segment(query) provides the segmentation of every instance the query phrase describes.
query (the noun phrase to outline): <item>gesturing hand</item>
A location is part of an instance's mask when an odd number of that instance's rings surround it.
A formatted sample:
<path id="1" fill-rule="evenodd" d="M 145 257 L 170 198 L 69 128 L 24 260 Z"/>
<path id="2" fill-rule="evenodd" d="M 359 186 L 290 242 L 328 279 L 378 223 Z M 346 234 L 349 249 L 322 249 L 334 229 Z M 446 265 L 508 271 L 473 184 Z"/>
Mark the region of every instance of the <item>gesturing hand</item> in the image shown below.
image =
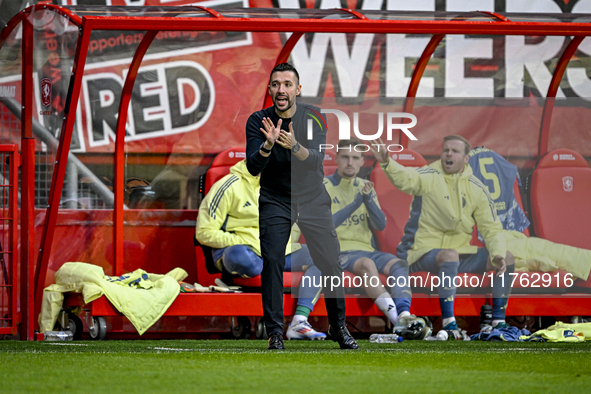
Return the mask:
<path id="1" fill-rule="evenodd" d="M 281 146 L 287 149 L 290 149 L 297 144 L 294 134 L 293 130 L 292 123 L 291 121 L 289 124 L 289 133 L 284 130 L 280 130 L 280 134 L 277 143 Z"/>
<path id="2" fill-rule="evenodd" d="M 272 146 L 276 142 L 280 135 L 282 122 L 282 119 L 279 119 L 276 127 L 270 118 L 265 117 L 262 121 L 263 125 L 263 128 L 260 128 L 261 131 L 265 136 L 267 140 Z"/>
<path id="3" fill-rule="evenodd" d="M 385 145 L 381 139 L 382 138 L 377 139 L 370 142 L 370 149 L 374 156 L 379 162 L 383 164 L 388 162 L 389 158 L 389 155 Z"/>

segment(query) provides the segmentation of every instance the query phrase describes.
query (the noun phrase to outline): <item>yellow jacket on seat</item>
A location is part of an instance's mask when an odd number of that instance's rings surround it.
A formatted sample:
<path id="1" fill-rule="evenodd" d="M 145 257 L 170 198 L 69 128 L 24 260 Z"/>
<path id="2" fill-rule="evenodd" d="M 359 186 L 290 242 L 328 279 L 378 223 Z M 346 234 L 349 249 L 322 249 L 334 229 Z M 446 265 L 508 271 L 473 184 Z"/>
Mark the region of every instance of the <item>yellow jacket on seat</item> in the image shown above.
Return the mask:
<path id="1" fill-rule="evenodd" d="M 53 329 L 62 306 L 63 300 L 63 293 L 68 292 L 82 293 L 85 303 L 92 302 L 104 294 L 118 311 L 127 317 L 141 335 L 161 317 L 176 298 L 180 291 L 178 282 L 189 276 L 182 268 L 176 268 L 165 275 L 149 274 L 140 269 L 120 277 L 110 277 L 105 275 L 102 267 L 90 264 L 78 262 L 70 262 L 64 264 L 55 274 L 55 284 L 49 286 L 44 289 L 41 311 L 39 318 L 40 331 L 45 332 Z"/>
<path id="2" fill-rule="evenodd" d="M 587 280 L 591 269 L 591 250 L 584 249 L 562 244 L 556 243 L 540 238 L 526 236 L 522 233 L 515 231 L 504 230 L 503 235 L 507 241 L 507 249 L 515 256 L 515 267 L 516 271 L 534 271 L 551 272 L 561 268 L 575 277 Z"/>

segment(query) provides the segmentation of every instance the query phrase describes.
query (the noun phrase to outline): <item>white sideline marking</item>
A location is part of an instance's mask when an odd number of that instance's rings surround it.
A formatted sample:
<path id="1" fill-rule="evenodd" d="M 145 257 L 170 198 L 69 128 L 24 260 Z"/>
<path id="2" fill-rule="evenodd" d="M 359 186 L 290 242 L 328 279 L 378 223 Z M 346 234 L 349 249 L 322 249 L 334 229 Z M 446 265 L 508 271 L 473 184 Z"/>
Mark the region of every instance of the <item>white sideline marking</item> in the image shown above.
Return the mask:
<path id="1" fill-rule="evenodd" d="M 487 351 L 507 351 L 511 350 L 524 351 L 531 351 L 533 350 L 537 352 L 544 351 L 556 351 L 561 350 L 563 349 L 553 348 L 542 348 L 538 349 L 534 348 L 498 348 L 496 349 L 490 349 Z"/>
<path id="2" fill-rule="evenodd" d="M 71 343 L 57 342 L 53 342 L 49 341 L 51 342 L 44 342 L 45 344 L 49 345 L 53 345 L 70 346 L 88 346 L 88 344 L 81 344 Z"/>
<path id="3" fill-rule="evenodd" d="M 195 349 L 189 349 L 175 348 L 157 347 L 153 347 L 150 349 L 158 350 L 162 350 L 179 351 L 195 351 Z"/>

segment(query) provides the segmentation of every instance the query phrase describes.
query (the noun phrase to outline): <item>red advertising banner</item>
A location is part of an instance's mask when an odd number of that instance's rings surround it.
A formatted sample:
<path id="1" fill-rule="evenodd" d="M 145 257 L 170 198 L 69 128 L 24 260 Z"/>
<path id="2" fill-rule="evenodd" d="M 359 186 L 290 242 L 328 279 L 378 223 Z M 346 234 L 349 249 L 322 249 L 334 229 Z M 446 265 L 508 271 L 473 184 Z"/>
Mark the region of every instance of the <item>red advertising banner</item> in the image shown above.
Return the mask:
<path id="1" fill-rule="evenodd" d="M 283 45 L 290 36 L 285 33 L 224 32 L 189 32 L 161 31 L 153 42 L 139 71 L 128 116 L 126 147 L 128 153 L 147 154 L 211 155 L 231 146 L 245 145 L 244 126 L 249 115 L 262 106 L 270 72 Z M 556 36 L 536 37 L 510 36 L 456 36 L 446 36 L 430 60 L 418 89 L 416 107 L 418 140 L 410 145 L 425 155 L 436 155 L 440 135 L 459 133 L 478 144 L 486 144 L 507 157 L 530 157 L 535 154 L 542 106 L 556 62 L 570 38 Z M 408 88 L 413 67 L 431 37 L 423 35 L 396 35 L 321 33 L 304 35 L 295 46 L 289 59 L 301 73 L 302 99 L 318 105 L 354 110 L 366 100 L 379 100 L 381 106 L 400 109 Z M 130 61 L 145 32 L 101 31 L 93 33 L 90 43 L 72 150 L 79 153 L 112 153 L 120 94 Z M 62 0 L 59 5 L 116 7 L 125 6 L 204 6 L 216 9 L 247 7 L 282 8 L 353 8 L 369 10 L 472 11 L 475 7 L 481 11 L 527 13 L 554 13 L 553 18 L 562 13 L 591 13 L 590 0 L 484 1 L 475 3 L 456 0 L 418 1 L 414 2 L 373 0 L 359 1 L 324 0 L 320 1 L 278 0 L 218 0 L 201 2 L 174 0 Z M 36 72 L 36 113 L 41 124 L 57 136 L 66 101 L 69 71 L 77 37 L 77 29 L 62 18 L 51 20 L 40 18 L 36 24 L 39 41 L 38 63 L 43 65 Z M 583 127 L 591 91 L 591 68 L 586 60 L 591 52 L 591 44 L 584 40 L 568 67 L 558 92 L 553 126 L 560 129 L 560 136 L 551 134 L 551 143 L 573 148 L 587 156 L 591 155 L 591 139 Z M 10 96 L 18 83 L 18 75 L 3 72 L 0 76 L 0 91 Z M 510 143 L 507 136 L 522 135 L 519 144 Z"/>

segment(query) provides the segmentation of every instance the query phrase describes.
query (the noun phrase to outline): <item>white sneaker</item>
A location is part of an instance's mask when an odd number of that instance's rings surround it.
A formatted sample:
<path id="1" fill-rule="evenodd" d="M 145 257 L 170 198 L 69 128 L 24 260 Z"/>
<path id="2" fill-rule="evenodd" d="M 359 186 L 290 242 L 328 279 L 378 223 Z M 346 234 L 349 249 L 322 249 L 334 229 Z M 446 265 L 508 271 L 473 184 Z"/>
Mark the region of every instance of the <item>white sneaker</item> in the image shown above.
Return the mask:
<path id="1" fill-rule="evenodd" d="M 288 327 L 286 335 L 289 340 L 323 340 L 326 338 L 326 334 L 315 331 L 307 320 L 303 320 L 293 325 L 292 324 Z"/>

